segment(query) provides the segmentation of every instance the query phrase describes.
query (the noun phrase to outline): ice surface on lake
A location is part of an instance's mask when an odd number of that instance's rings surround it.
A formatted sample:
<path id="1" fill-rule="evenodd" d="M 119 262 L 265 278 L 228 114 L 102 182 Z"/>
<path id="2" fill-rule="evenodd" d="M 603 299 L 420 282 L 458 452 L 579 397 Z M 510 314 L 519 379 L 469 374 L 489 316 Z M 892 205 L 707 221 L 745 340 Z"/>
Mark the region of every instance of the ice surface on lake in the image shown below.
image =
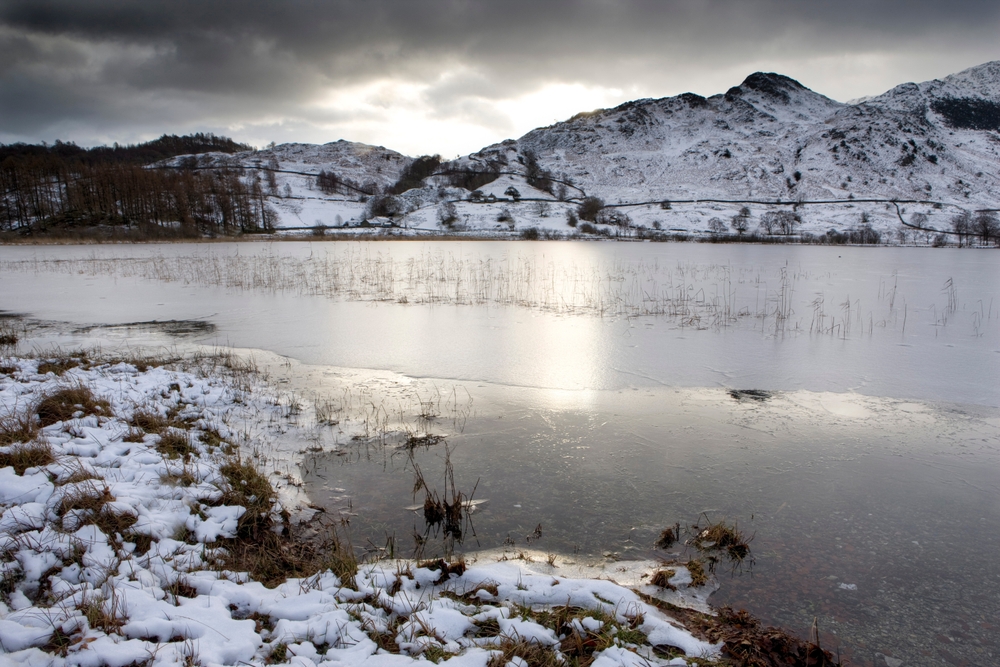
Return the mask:
<path id="1" fill-rule="evenodd" d="M 395 371 L 408 375 L 559 389 L 619 389 L 632 386 L 705 386 L 841 392 L 1000 406 L 1000 266 L 993 252 L 952 249 L 670 244 L 450 242 L 374 243 L 186 244 L 118 247 L 8 247 L 0 249 L 1 309 L 77 324 L 117 324 L 157 320 L 207 320 L 218 328 L 199 339 L 274 351 L 308 363 Z M 62 331 L 51 342 L 70 343 Z"/>

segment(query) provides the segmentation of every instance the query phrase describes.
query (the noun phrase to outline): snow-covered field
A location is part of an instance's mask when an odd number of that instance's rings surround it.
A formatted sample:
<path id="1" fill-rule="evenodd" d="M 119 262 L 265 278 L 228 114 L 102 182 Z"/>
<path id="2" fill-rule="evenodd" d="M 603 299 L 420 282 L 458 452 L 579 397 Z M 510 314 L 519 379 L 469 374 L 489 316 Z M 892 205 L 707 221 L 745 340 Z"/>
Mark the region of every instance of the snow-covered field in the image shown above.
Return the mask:
<path id="1" fill-rule="evenodd" d="M 77 367 L 41 366 L 40 359 L 0 358 L 0 639 L 1 663 L 15 665 L 221 665 L 289 663 L 297 665 L 388 665 L 430 659 L 456 665 L 524 667 L 538 650 L 558 664 L 571 654 L 600 667 L 685 663 L 684 657 L 715 657 L 721 646 L 697 638 L 653 603 L 655 597 L 703 611 L 714 580 L 695 587 L 685 566 L 671 563 L 666 589 L 648 584 L 655 563 L 583 565 L 509 553 L 482 554 L 452 565 L 383 560 L 360 564 L 352 578 L 349 570 L 321 570 L 268 588 L 245 572 L 226 568 L 237 549 L 253 553 L 261 525 L 276 536 L 302 517 L 291 496 L 256 485 L 260 447 L 248 424 L 282 419 L 272 393 L 246 365 L 199 362 L 180 370 L 122 362 L 83 362 Z"/>

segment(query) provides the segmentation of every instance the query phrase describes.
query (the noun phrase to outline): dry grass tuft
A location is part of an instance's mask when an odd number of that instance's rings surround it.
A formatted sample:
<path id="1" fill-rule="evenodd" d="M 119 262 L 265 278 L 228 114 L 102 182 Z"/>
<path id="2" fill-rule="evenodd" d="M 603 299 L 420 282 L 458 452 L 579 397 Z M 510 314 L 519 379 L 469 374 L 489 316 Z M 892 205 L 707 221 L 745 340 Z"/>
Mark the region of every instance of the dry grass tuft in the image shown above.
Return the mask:
<path id="1" fill-rule="evenodd" d="M 651 584 L 669 590 L 676 590 L 675 586 L 671 584 L 669 580 L 677 573 L 672 569 L 663 569 L 656 572 L 651 579 Z"/>
<path id="2" fill-rule="evenodd" d="M 172 472 L 165 475 L 161 476 L 161 484 L 188 487 L 197 484 L 198 480 L 190 469 L 185 467 L 179 472 Z"/>
<path id="3" fill-rule="evenodd" d="M 144 442 L 146 433 L 141 429 L 132 427 L 122 438 L 123 442 L 138 443 Z"/>
<path id="4" fill-rule="evenodd" d="M 58 483 L 60 485 L 76 484 L 90 480 L 102 479 L 99 476 L 87 469 L 78 462 L 66 470 L 73 470 L 65 478 L 61 478 Z"/>
<path id="5" fill-rule="evenodd" d="M 97 514 L 104 508 L 105 504 L 116 499 L 110 492 L 110 490 L 106 485 L 99 489 L 93 482 L 89 481 L 80 484 L 66 492 L 62 498 L 57 513 L 60 517 L 73 510 L 86 510 Z"/>
<path id="6" fill-rule="evenodd" d="M 81 366 L 82 359 L 68 358 L 61 358 L 59 359 L 51 359 L 40 362 L 37 369 L 38 374 L 43 375 L 50 373 L 60 376 L 69 370 Z"/>
<path id="7" fill-rule="evenodd" d="M 0 348 L 5 347 L 13 347 L 17 345 L 20 337 L 16 328 L 7 320 L 0 320 Z"/>
<path id="8" fill-rule="evenodd" d="M 110 405 L 106 400 L 97 398 L 87 386 L 77 385 L 61 389 L 43 398 L 38 404 L 35 410 L 42 427 L 71 419 L 77 412 L 82 412 L 86 415 L 94 414 L 108 417 L 111 413 Z"/>
<path id="9" fill-rule="evenodd" d="M 212 428 L 209 428 L 200 434 L 199 439 L 206 446 L 211 454 L 216 448 L 223 448 L 229 444 L 218 431 Z"/>
<path id="10" fill-rule="evenodd" d="M 695 588 L 703 586 L 708 582 L 708 579 L 701 561 L 696 559 L 693 559 L 684 564 L 688 570 L 692 579 L 690 586 Z"/>
<path id="11" fill-rule="evenodd" d="M 78 608 L 86 619 L 90 628 L 100 630 L 109 635 L 118 634 L 127 621 L 126 611 L 124 600 L 113 594 L 108 600 L 94 594 L 89 596 L 85 595 Z"/>
<path id="12" fill-rule="evenodd" d="M 723 654 L 730 658 L 743 667 L 839 667 L 840 661 L 835 660 L 831 654 L 820 647 L 818 640 L 807 642 L 796 638 L 777 628 L 762 626 L 760 622 L 744 610 L 736 611 L 727 606 L 719 610 L 720 627 L 709 633 L 712 641 L 723 641 Z"/>
<path id="13" fill-rule="evenodd" d="M 115 512 L 105 507 L 93 517 L 93 523 L 112 540 L 125 539 L 122 537 L 127 535 L 130 528 L 136 523 L 137 518 L 134 514 Z"/>
<path id="14" fill-rule="evenodd" d="M 186 432 L 172 428 L 168 428 L 161 433 L 159 441 L 155 444 L 158 452 L 170 459 L 182 458 L 186 461 L 196 452 L 192 445 L 190 437 Z"/>
<path id="15" fill-rule="evenodd" d="M 147 553 L 152 546 L 153 540 L 152 536 L 145 534 L 139 534 L 134 532 L 132 533 L 123 534 L 123 540 L 136 544 L 134 553 L 139 555 Z"/>
<path id="16" fill-rule="evenodd" d="M 220 469 L 223 479 L 221 504 L 243 506 L 247 510 L 239 520 L 236 539 L 223 542 L 227 553 L 218 564 L 227 569 L 247 572 L 266 586 L 276 586 L 291 577 L 307 577 L 330 569 L 345 586 L 353 586 L 357 568 L 357 561 L 350 543 L 342 538 L 335 527 L 330 527 L 321 535 L 305 535 L 306 529 L 300 527 L 292 528 L 286 522 L 279 535 L 273 515 L 277 495 L 268 478 L 250 462 L 236 458 L 224 463 Z"/>
<path id="17" fill-rule="evenodd" d="M 667 550 L 672 547 L 680 538 L 680 524 L 678 523 L 663 530 L 655 543 L 656 548 Z"/>
<path id="18" fill-rule="evenodd" d="M 324 539 L 308 539 L 298 535 L 280 535 L 271 530 L 265 530 L 255 538 L 239 537 L 225 543 L 227 553 L 218 564 L 225 569 L 250 573 L 253 578 L 269 588 L 279 585 L 291 577 L 304 578 L 329 570 L 337 577 L 343 586 L 354 588 L 358 564 L 357 560 L 349 543 L 342 540 L 334 529 Z"/>
<path id="19" fill-rule="evenodd" d="M 749 544 L 754 536 L 748 538 L 738 529 L 738 525 L 729 526 L 722 520 L 703 529 L 695 528 L 698 532 L 691 542 L 696 548 L 703 552 L 721 552 L 727 556 L 735 571 L 738 567 L 741 571 L 745 564 L 752 569 L 755 560 L 751 553 Z M 710 561 L 710 567 L 714 565 L 714 561 Z"/>
<path id="20" fill-rule="evenodd" d="M 0 417 L 0 446 L 8 446 L 18 443 L 26 443 L 32 440 L 36 436 L 38 429 L 33 412 L 30 411 L 22 414 L 15 413 Z"/>
<path id="21" fill-rule="evenodd" d="M 136 410 L 129 422 L 131 426 L 141 430 L 146 433 L 159 433 L 168 427 L 170 423 L 168 419 L 155 412 L 144 410 Z"/>
<path id="22" fill-rule="evenodd" d="M 51 447 L 47 444 L 34 442 L 32 443 L 15 445 L 6 452 L 0 453 L 0 467 L 12 466 L 18 475 L 23 475 L 28 468 L 42 467 L 54 463 L 55 459 Z"/>
<path id="23" fill-rule="evenodd" d="M 271 517 L 272 507 L 277 497 L 276 492 L 267 477 L 252 462 L 237 458 L 227 462 L 219 468 L 225 482 L 221 485 L 222 495 L 221 503 L 227 505 L 238 505 L 247 509 L 239 521 L 237 535 L 246 538 L 254 538 L 270 529 L 273 524 Z"/>
<path id="24" fill-rule="evenodd" d="M 514 658 L 520 658 L 530 667 L 563 667 L 563 660 L 557 651 L 551 647 L 543 645 L 535 641 L 529 641 L 518 637 L 514 638 L 504 637 L 487 663 L 487 667 L 504 667 Z"/>

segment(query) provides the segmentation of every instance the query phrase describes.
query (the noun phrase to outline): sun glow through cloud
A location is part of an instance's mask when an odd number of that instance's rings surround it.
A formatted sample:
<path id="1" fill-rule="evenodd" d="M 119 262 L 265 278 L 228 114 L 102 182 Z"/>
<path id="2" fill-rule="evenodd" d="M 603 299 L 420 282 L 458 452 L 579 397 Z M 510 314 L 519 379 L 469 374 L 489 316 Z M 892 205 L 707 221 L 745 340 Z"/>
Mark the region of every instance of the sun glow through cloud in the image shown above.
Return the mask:
<path id="1" fill-rule="evenodd" d="M 303 120 L 316 125 L 313 134 L 329 133 L 326 138 L 316 137 L 313 141 L 331 141 L 342 138 L 383 145 L 410 155 L 436 152 L 447 158 L 469 153 L 507 138 L 516 138 L 535 128 L 567 119 L 579 112 L 616 105 L 628 98 L 623 90 L 578 84 L 553 83 L 525 94 L 505 99 L 491 100 L 479 95 L 467 95 L 458 103 L 443 109 L 433 104 L 430 97 L 434 85 L 391 79 L 382 80 L 327 91 L 309 107 Z"/>

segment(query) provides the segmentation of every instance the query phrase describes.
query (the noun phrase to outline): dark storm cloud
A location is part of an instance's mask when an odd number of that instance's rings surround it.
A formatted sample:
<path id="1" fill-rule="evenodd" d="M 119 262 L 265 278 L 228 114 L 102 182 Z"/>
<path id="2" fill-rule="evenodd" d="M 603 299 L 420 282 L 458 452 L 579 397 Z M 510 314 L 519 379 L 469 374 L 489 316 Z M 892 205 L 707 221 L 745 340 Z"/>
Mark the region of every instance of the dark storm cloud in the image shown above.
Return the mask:
<path id="1" fill-rule="evenodd" d="M 504 119 L 489 113 L 489 104 L 555 81 L 675 94 L 685 80 L 691 89 L 712 68 L 737 68 L 743 63 L 766 61 L 794 63 L 804 59 L 862 52 L 965 55 L 965 65 L 1000 57 L 996 39 L 1000 25 L 1000 2 L 980 0 L 886 2 L 770 0 L 517 0 L 498 2 L 451 0 L 383 0 L 315 2 L 148 0 L 142 2 L 59 0 L 0 0 L 0 135 L 42 139 L 58 128 L 91 128 L 93 135 L 170 131 L 182 126 L 226 127 L 250 122 L 309 121 L 310 112 L 301 111 L 325 91 L 384 78 L 427 85 L 422 99 L 438 117 L 482 117 L 484 124 L 501 129 Z M 823 92 L 822 81 L 803 81 Z"/>

